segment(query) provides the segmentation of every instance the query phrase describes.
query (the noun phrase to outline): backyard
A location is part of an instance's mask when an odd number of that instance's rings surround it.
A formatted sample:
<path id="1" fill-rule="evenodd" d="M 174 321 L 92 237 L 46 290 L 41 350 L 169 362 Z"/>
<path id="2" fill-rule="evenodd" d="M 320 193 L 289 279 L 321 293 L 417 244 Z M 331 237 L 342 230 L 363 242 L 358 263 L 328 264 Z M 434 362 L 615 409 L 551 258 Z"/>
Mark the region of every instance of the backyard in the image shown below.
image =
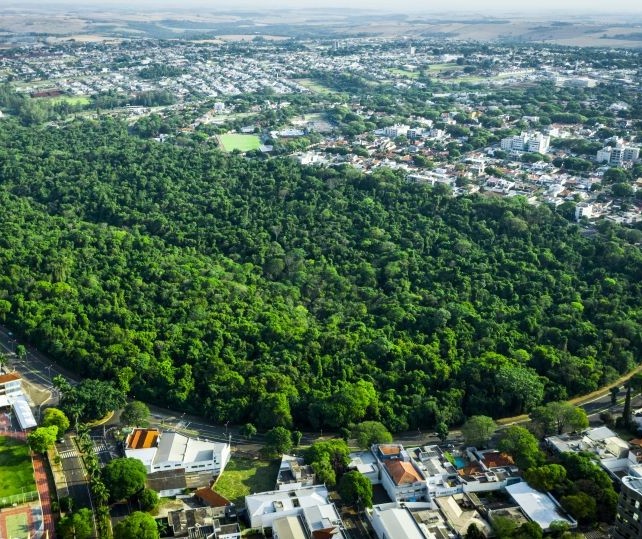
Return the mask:
<path id="1" fill-rule="evenodd" d="M 26 443 L 9 437 L 0 437 L 0 501 L 4 498 L 29 492 L 35 491 L 36 487 L 34 479 L 33 469 L 29 449 Z"/>
<path id="2" fill-rule="evenodd" d="M 265 491 L 274 490 L 279 467 L 279 461 L 266 461 L 237 458 L 233 458 L 229 462 L 224 471 L 217 481 L 214 486 L 214 490 L 238 506 L 244 505 L 244 497 L 249 494 Z"/>

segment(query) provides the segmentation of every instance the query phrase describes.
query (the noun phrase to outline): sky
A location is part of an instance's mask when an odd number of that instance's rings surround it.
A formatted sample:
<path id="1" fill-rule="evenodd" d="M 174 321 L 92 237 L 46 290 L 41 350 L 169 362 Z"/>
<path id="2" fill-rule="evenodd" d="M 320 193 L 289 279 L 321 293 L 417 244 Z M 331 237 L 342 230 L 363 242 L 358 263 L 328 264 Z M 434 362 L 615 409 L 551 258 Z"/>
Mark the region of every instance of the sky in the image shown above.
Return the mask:
<path id="1" fill-rule="evenodd" d="M 316 0 L 248 0 L 39 0 L 27 0 L 19 5 L 31 4 L 40 6 L 69 5 L 85 7 L 126 7 L 130 9 L 166 9 L 170 8 L 187 9 L 193 8 L 198 9 L 218 10 L 247 9 L 257 8 L 263 10 L 280 7 L 291 8 L 357 8 L 378 11 L 432 12 L 467 11 L 474 13 L 495 12 L 517 12 L 522 11 L 544 15 L 549 10 L 574 12 L 578 14 L 603 11 L 612 13 L 618 10 L 622 10 L 642 14 L 642 0 L 611 0 L 604 2 L 593 0 L 538 0 L 534 3 L 509 0 L 393 0 Z M 15 4 L 10 0 L 7 4 Z"/>

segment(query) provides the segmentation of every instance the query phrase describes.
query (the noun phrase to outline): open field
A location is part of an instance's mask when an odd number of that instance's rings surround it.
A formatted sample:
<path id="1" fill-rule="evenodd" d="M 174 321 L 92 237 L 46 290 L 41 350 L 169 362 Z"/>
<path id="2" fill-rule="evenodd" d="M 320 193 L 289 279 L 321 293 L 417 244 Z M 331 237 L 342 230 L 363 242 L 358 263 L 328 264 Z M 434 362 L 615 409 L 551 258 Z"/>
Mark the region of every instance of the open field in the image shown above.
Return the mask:
<path id="1" fill-rule="evenodd" d="M 327 94 L 332 92 L 331 89 L 317 82 L 312 79 L 297 79 L 296 81 L 297 83 L 313 92 L 323 94 Z"/>
<path id="2" fill-rule="evenodd" d="M 0 498 L 8 497 L 25 492 L 35 491 L 36 487 L 34 479 L 33 469 L 28 446 L 24 442 L 7 437 L 0 437 Z"/>
<path id="3" fill-rule="evenodd" d="M 91 103 L 91 99 L 87 96 L 68 96 L 64 95 L 60 96 L 48 98 L 43 98 L 53 104 L 56 103 L 67 103 L 70 105 L 87 105 Z"/>
<path id="4" fill-rule="evenodd" d="M 420 73 L 417 71 L 410 71 L 402 69 L 396 68 L 391 68 L 387 70 L 393 74 L 398 76 L 415 79 L 413 78 L 418 78 Z"/>
<path id="5" fill-rule="evenodd" d="M 238 506 L 244 504 L 244 496 L 253 493 L 271 490 L 275 489 L 275 485 L 279 467 L 279 461 L 274 461 L 270 462 L 238 458 L 232 458 L 214 486 L 214 490 L 219 493 Z"/>
<path id="6" fill-rule="evenodd" d="M 459 65 L 455 63 L 444 63 L 440 64 L 432 64 L 428 66 L 428 73 L 441 72 L 453 71 L 457 70 L 462 69 L 466 66 Z"/>
<path id="7" fill-rule="evenodd" d="M 224 134 L 217 137 L 220 145 L 224 151 L 230 152 L 234 150 L 238 150 L 242 152 L 259 149 L 260 145 L 260 140 L 258 136 L 252 135 L 230 134 Z"/>

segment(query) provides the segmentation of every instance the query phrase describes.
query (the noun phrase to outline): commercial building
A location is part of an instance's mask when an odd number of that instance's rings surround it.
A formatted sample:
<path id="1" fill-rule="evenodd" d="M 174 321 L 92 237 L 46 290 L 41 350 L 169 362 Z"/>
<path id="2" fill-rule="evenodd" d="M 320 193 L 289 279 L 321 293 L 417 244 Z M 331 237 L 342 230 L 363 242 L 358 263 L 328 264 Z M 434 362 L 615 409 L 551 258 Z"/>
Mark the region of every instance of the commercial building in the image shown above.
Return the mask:
<path id="1" fill-rule="evenodd" d="M 0 408 L 11 408 L 20 426 L 23 431 L 38 426 L 22 388 L 21 377 L 15 372 L 10 373 L 0 374 Z"/>
<path id="2" fill-rule="evenodd" d="M 577 523 L 571 516 L 567 514 L 551 495 L 537 491 L 531 487 L 525 482 L 521 482 L 506 487 L 506 491 L 529 519 L 539 524 L 545 533 L 549 530 L 552 523 L 561 521 L 566 523 L 571 528 L 577 528 Z"/>
<path id="3" fill-rule="evenodd" d="M 245 497 L 245 503 L 251 527 L 258 529 L 272 529 L 273 537 L 280 539 L 305 539 L 321 537 L 330 537 L 334 539 L 346 539 L 343 523 L 334 504 L 328 502 L 328 492 L 326 487 L 322 485 L 316 485 L 310 487 L 271 491 L 254 494 Z"/>
<path id="4" fill-rule="evenodd" d="M 636 539 L 642 536 L 642 478 L 627 476 L 622 479 L 622 487 L 618 502 L 615 526 L 612 537 L 615 539 Z"/>
<path id="5" fill-rule="evenodd" d="M 127 438 L 126 443 L 126 456 L 142 461 L 149 473 L 176 468 L 184 468 L 186 472 L 195 471 L 211 471 L 214 476 L 220 474 L 230 459 L 230 444 L 220 443 L 190 438 L 174 432 L 161 432 L 156 429 L 143 429 L 135 428 Z"/>

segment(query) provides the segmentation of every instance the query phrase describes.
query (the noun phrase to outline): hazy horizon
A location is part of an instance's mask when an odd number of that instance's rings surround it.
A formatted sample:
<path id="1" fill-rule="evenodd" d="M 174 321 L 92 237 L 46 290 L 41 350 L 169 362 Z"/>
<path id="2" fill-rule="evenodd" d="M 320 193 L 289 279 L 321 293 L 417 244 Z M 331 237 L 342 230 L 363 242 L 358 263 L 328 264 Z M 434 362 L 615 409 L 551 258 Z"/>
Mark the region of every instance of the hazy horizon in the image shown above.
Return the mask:
<path id="1" fill-rule="evenodd" d="M 232 2 L 205 0 L 138 0 L 134 3 L 126 0 L 36 0 L 23 2 L 8 2 L 4 8 L 23 9 L 27 8 L 54 9 L 60 8 L 121 9 L 128 11 L 152 10 L 182 10 L 197 9 L 207 11 L 228 11 L 252 9 L 266 11 L 273 9 L 299 9 L 303 10 L 316 9 L 365 9 L 370 11 L 416 13 L 442 13 L 455 12 L 459 14 L 469 12 L 477 15 L 505 13 L 524 13 L 546 17 L 548 11 L 581 15 L 597 13 L 608 13 L 614 16 L 625 16 L 629 13 L 642 13 L 642 2 L 630 0 L 613 0 L 606 5 L 602 3 L 592 3 L 588 5 L 585 0 L 542 0 L 535 6 L 520 4 L 507 0 L 488 0 L 482 5 L 472 0 L 457 0 L 426 2 L 419 5 L 411 0 L 399 0 L 393 3 L 368 0 L 352 0 L 348 6 L 344 0 L 324 0 L 312 2 L 308 0 L 278 0 L 267 5 L 256 0 L 236 0 Z M 622 13 L 616 12 L 623 9 Z"/>

